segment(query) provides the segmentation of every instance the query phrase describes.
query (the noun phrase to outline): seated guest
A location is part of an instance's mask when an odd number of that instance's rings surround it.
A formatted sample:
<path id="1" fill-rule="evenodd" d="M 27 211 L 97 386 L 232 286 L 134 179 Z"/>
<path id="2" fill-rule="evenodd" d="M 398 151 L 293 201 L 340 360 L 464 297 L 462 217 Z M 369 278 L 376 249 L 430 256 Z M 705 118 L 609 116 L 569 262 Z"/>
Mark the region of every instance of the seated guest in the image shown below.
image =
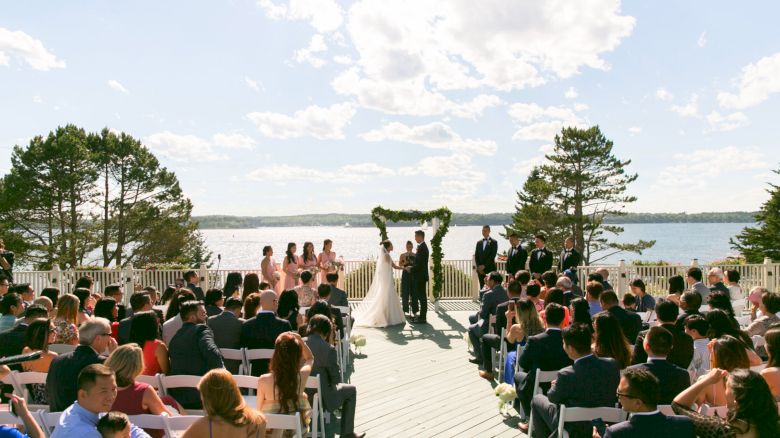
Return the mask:
<path id="1" fill-rule="evenodd" d="M 724 293 L 719 291 L 711 292 L 708 298 L 708 304 L 711 310 L 719 309 L 722 310 L 730 317 L 732 322 L 735 327 L 740 327 L 736 319 L 736 315 L 731 301 L 729 297 Z"/>
<path id="2" fill-rule="evenodd" d="M 780 327 L 776 327 L 767 331 L 764 337 L 766 341 L 766 351 L 769 358 L 765 368 L 761 370 L 761 374 L 768 384 L 773 396 L 776 400 L 780 401 Z"/>
<path id="3" fill-rule="evenodd" d="M 667 299 L 672 301 L 679 305 L 682 295 L 685 291 L 686 287 L 684 278 L 680 275 L 674 275 L 668 279 L 668 284 L 669 286 Z"/>
<path id="4" fill-rule="evenodd" d="M 310 270 L 303 270 L 300 275 L 301 285 L 294 287 L 294 289 L 298 295 L 300 305 L 304 307 L 308 307 L 314 304 L 317 299 L 318 293 L 314 287 L 315 277 Z"/>
<path id="5" fill-rule="evenodd" d="M 592 318 L 590 314 L 590 308 L 587 301 L 582 298 L 575 298 L 570 304 L 572 319 L 572 323 L 577 323 L 584 324 L 590 327 L 591 333 L 593 333 L 593 329 Z"/>
<path id="6" fill-rule="evenodd" d="M 30 324 L 40 318 L 48 319 L 48 313 L 44 307 L 34 304 L 27 307 L 24 314 L 24 318 L 20 320 L 13 328 L 4 332 L 0 333 L 0 357 L 6 357 L 21 354 L 24 347 L 25 334 Z M 47 325 L 49 324 L 47 319 Z"/>
<path id="7" fill-rule="evenodd" d="M 710 290 L 707 286 L 702 283 L 703 273 L 699 267 L 690 267 L 687 272 L 686 281 L 688 285 L 690 291 L 698 293 L 702 296 L 702 303 L 709 298 Z"/>
<path id="8" fill-rule="evenodd" d="M 622 372 L 621 379 L 617 389 L 618 400 L 623 410 L 631 414 L 630 419 L 607 428 L 604 437 L 619 438 L 645 438 L 668 437 L 691 438 L 695 437 L 693 423 L 689 418 L 682 416 L 667 416 L 658 411 L 657 405 L 665 403 L 657 401 L 662 387 L 654 374 L 643 368 L 631 367 Z"/>
<path id="9" fill-rule="evenodd" d="M 641 317 L 634 312 L 630 312 L 620 307 L 617 295 L 614 291 L 606 291 L 600 295 L 599 300 L 602 308 L 617 319 L 628 342 L 633 345 L 639 332 L 642 328 L 642 324 Z"/>
<path id="10" fill-rule="evenodd" d="M 298 298 L 297 293 L 293 290 L 287 290 L 282 292 L 279 297 L 277 313 L 279 318 L 287 320 L 290 323 L 292 330 L 297 331 L 299 327 L 304 324 L 304 317 L 300 313 L 300 307 L 298 303 Z"/>
<path id="11" fill-rule="evenodd" d="M 142 312 L 153 310 L 153 305 L 150 294 L 144 292 L 137 292 L 130 296 L 130 304 L 133 315 Z M 129 339 L 132 321 L 132 316 L 123 319 L 119 322 L 117 332 L 117 340 L 120 345 L 130 342 Z"/>
<path id="12" fill-rule="evenodd" d="M 201 438 L 224 437 L 257 438 L 266 436 L 265 420 L 261 414 L 251 407 L 247 406 L 233 377 L 227 370 L 219 369 L 214 369 L 205 374 L 199 383 L 198 388 L 200 393 L 205 415 L 192 423 L 182 436 L 182 438 Z"/>
<path id="13" fill-rule="evenodd" d="M 507 316 L 510 306 L 514 308 L 515 304 L 520 298 L 522 291 L 520 282 L 515 281 L 511 281 L 507 287 L 508 299 L 506 302 L 499 304 L 496 308 L 496 317 L 495 332 L 483 334 L 481 340 L 482 356 L 484 359 L 484 371 L 480 371 L 480 376 L 492 380 L 492 373 L 493 367 L 491 349 L 500 350 L 501 331 L 505 330 L 507 326 Z M 539 285 L 534 285 L 537 289 Z"/>
<path id="14" fill-rule="evenodd" d="M 636 307 L 636 312 L 647 312 L 655 310 L 656 303 L 655 298 L 646 293 L 646 286 L 642 279 L 636 279 L 630 282 L 630 287 L 632 292 L 636 297 L 637 302 Z"/>
<path id="15" fill-rule="evenodd" d="M 260 376 L 257 388 L 257 409 L 264 413 L 277 414 L 292 414 L 298 411 L 306 424 L 311 412 L 311 407 L 304 391 L 306 382 L 312 370 L 314 358 L 309 346 L 304 342 L 298 333 L 290 332 L 279 335 L 274 345 L 274 353 L 270 363 L 269 372 Z M 272 437 L 281 437 L 281 431 L 275 431 Z"/>
<path id="16" fill-rule="evenodd" d="M 74 382 L 74 386 L 77 390 L 77 400 L 64 410 L 54 431 L 50 438 L 102 438 L 97 428 L 100 413 L 109 411 L 116 397 L 117 387 L 113 371 L 104 365 L 98 364 L 91 364 L 81 370 Z M 141 429 L 131 425 L 130 438 L 150 438 L 147 434 Z"/>
<path id="17" fill-rule="evenodd" d="M 77 297 L 71 294 L 65 294 L 59 297 L 56 316 L 53 321 L 56 335 L 53 343 L 58 344 L 79 345 L 79 339 L 78 323 L 79 301 Z"/>
<path id="18" fill-rule="evenodd" d="M 694 353 L 692 361 L 688 368 L 689 373 L 692 381 L 694 381 L 708 372 L 710 368 L 710 350 L 708 345 L 710 340 L 707 336 L 709 329 L 709 324 L 704 317 L 697 315 L 689 316 L 685 321 L 685 333 L 689 335 L 693 340 Z"/>
<path id="19" fill-rule="evenodd" d="M 242 302 L 237 298 L 230 297 L 225 300 L 224 310 L 218 315 L 209 317 L 207 323 L 214 334 L 214 340 L 217 346 L 221 349 L 241 349 L 240 341 L 241 329 L 245 320 L 241 318 Z M 241 364 L 241 360 L 231 360 L 225 359 L 225 367 L 232 373 L 237 374 Z"/>
<path id="20" fill-rule="evenodd" d="M 44 438 L 46 435 L 37 422 L 38 421 L 29 410 L 24 399 L 15 395 L 10 394 L 8 398 L 9 409 L 20 419 L 23 424 L 26 434 L 22 434 L 16 427 L 12 426 L 0 425 L 0 437 L 5 438 Z M 7 367 L 3 371 L 10 371 Z M 0 376 L 5 378 L 5 375 Z"/>
<path id="21" fill-rule="evenodd" d="M 329 287 L 327 289 L 323 286 L 331 286 L 324 283 L 319 285 L 317 289 L 319 300 L 325 300 L 331 308 L 333 310 L 338 312 L 343 321 L 348 315 L 344 313 L 339 309 L 337 309 L 337 305 L 331 303 L 331 295 L 333 292 L 333 288 Z M 354 319 L 350 317 L 352 323 L 354 323 Z"/>
<path id="22" fill-rule="evenodd" d="M 516 282 L 520 283 L 521 289 L 525 291 L 527 299 L 531 301 L 535 305 L 537 312 L 543 312 L 544 308 L 545 301 L 539 298 L 541 291 L 539 284 L 525 285 L 519 280 Z M 527 277 L 530 278 L 530 273 Z M 522 272 L 519 274 L 522 275 Z"/>
<path id="23" fill-rule="evenodd" d="M 96 427 L 102 438 L 122 438 L 130 436 L 132 425 L 128 416 L 122 412 L 108 412 L 99 419 Z"/>
<path id="24" fill-rule="evenodd" d="M 587 325 L 575 323 L 563 331 L 563 343 L 565 351 L 574 364 L 560 370 L 547 395 L 538 394 L 533 397 L 532 402 L 534 437 L 547 437 L 557 428 L 559 405 L 563 404 L 569 407 L 613 407 L 617 400 L 615 395 L 620 379 L 620 367 L 614 359 L 595 357 L 591 349 L 591 332 Z M 592 437 L 592 427 L 590 422 L 566 423 L 566 428 L 571 438 Z"/>
<path id="25" fill-rule="evenodd" d="M 763 336 L 772 324 L 780 322 L 780 318 L 776 315 L 780 310 L 780 294 L 776 293 L 766 292 L 761 295 L 761 300 L 758 307 L 762 314 L 762 316 L 756 318 L 746 329 L 747 334 L 751 336 Z"/>
<path id="26" fill-rule="evenodd" d="M 506 383 L 513 383 L 513 375 L 515 371 L 515 364 L 517 356 L 517 348 L 525 345 L 527 341 L 528 337 L 537 335 L 545 331 L 544 323 L 539 316 L 533 303 L 527 299 L 522 299 L 513 304 L 510 304 L 507 314 L 507 324 L 506 333 L 507 351 L 504 365 L 504 377 Z M 486 376 L 480 373 L 481 377 L 492 380 L 492 372 Z M 539 285 L 533 285 L 535 288 Z"/>
<path id="27" fill-rule="evenodd" d="M 242 300 L 246 302 L 246 299 L 249 295 L 261 292 L 260 281 L 258 274 L 254 273 L 250 273 L 245 276 L 244 281 L 242 295 Z"/>
<path id="28" fill-rule="evenodd" d="M 710 292 L 722 292 L 731 299 L 729 290 L 727 286 L 723 283 L 724 277 L 723 270 L 720 268 L 715 267 L 710 269 L 708 273 L 708 281 L 710 285 Z"/>
<path id="29" fill-rule="evenodd" d="M 49 298 L 44 296 L 41 296 L 32 301 L 34 305 L 38 305 L 43 307 L 48 311 L 47 318 L 53 318 L 56 314 L 56 310 L 52 302 Z"/>
<path id="30" fill-rule="evenodd" d="M 232 297 L 240 299 L 240 295 L 241 289 L 243 285 L 243 275 L 239 272 L 231 272 L 227 275 L 225 283 L 222 290 L 224 295 L 225 299 Z M 263 254 L 267 253 L 266 252 L 264 247 Z"/>
<path id="31" fill-rule="evenodd" d="M 169 350 L 171 375 L 202 375 L 214 368 L 224 368 L 223 358 L 214 341 L 213 333 L 205 323 L 207 319 L 206 312 L 202 302 L 196 301 L 188 301 L 181 305 L 180 314 L 184 323 L 171 341 Z M 197 390 L 193 388 L 173 388 L 168 391 L 184 408 L 201 409 L 201 402 Z"/>
<path id="32" fill-rule="evenodd" d="M 560 328 L 564 328 L 568 326 L 570 322 L 570 312 L 569 307 L 564 305 L 563 291 L 556 287 L 549 289 L 547 296 L 545 300 L 545 309 L 540 313 L 540 317 L 546 322 L 546 308 L 552 303 L 560 305 L 564 310 L 564 318 Z"/>
<path id="33" fill-rule="evenodd" d="M 265 291 L 260 294 L 260 310 L 257 315 L 247 320 L 242 327 L 240 339 L 240 343 L 241 347 L 249 349 L 273 349 L 278 336 L 285 332 L 291 331 L 291 327 L 288 321 L 276 317 L 275 312 L 277 305 L 277 300 L 276 293 L 272 291 Z M 253 376 L 261 375 L 267 372 L 269 360 L 257 360 L 251 362 L 252 372 Z"/>
<path id="34" fill-rule="evenodd" d="M 349 307 L 348 294 L 343 290 L 338 288 L 337 285 L 339 277 L 337 273 L 328 273 L 326 276 L 327 283 L 331 286 L 331 293 L 329 301 L 331 305 L 343 307 Z"/>
<path id="35" fill-rule="evenodd" d="M 25 310 L 22 299 L 17 293 L 6 293 L 0 300 L 0 320 L 0 332 L 11 330 L 14 326 L 19 318 Z"/>
<path id="36" fill-rule="evenodd" d="M 555 287 L 563 291 L 564 304 L 565 308 L 569 306 L 572 300 L 578 297 L 572 290 L 573 282 L 566 276 L 561 276 L 556 279 Z M 547 300 L 546 295 L 543 299 Z M 547 293 L 552 289 L 550 288 Z"/>
<path id="37" fill-rule="evenodd" d="M 166 414 L 170 416 L 174 415 L 163 403 L 156 390 L 149 384 L 135 381 L 144 368 L 143 351 L 137 344 L 131 343 L 119 347 L 111 353 L 104 364 L 114 372 L 117 389 L 117 395 L 110 409 L 130 415 L 150 414 L 155 415 Z M 162 430 L 153 429 L 145 431 L 151 436 L 161 438 L 164 434 Z"/>
<path id="38" fill-rule="evenodd" d="M 686 369 L 681 368 L 667 361 L 667 357 L 672 348 L 673 342 L 673 336 L 667 329 L 660 327 L 652 327 L 647 333 L 644 342 L 644 348 L 648 355 L 648 361 L 643 364 L 632 365 L 632 369 L 640 368 L 649 371 L 657 378 L 660 383 L 660 390 L 658 400 L 658 404 L 665 405 L 669 405 L 675 396 L 690 386 L 690 376 Z"/>
<path id="39" fill-rule="evenodd" d="M 597 282 L 590 282 L 585 286 L 586 293 L 585 297 L 588 303 L 589 307 L 589 312 L 592 317 L 603 310 L 602 309 L 599 302 L 599 298 L 604 289 L 602 284 Z"/>
<path id="40" fill-rule="evenodd" d="M 470 362 L 480 365 L 484 362 L 481 345 L 481 337 L 489 332 L 489 321 L 491 315 L 496 315 L 496 306 L 509 300 L 506 290 L 502 287 L 503 277 L 500 273 L 493 271 L 487 276 L 485 285 L 491 289 L 483 295 L 481 308 L 478 314 L 478 320 L 470 325 L 468 329 L 469 336 L 473 347 L 474 358 L 470 359 Z"/>
<path id="41" fill-rule="evenodd" d="M 58 302 L 58 298 L 60 294 L 60 290 L 55 287 L 48 287 L 43 289 L 40 293 L 41 297 L 47 297 L 52 302 L 52 306 L 56 307 Z"/>
<path id="42" fill-rule="evenodd" d="M 599 282 L 603 284 L 603 290 L 605 291 L 610 290 L 614 290 L 614 289 L 608 280 L 610 274 L 608 269 L 606 268 L 600 268 L 596 270 L 596 274 L 601 275 L 602 279 L 603 280 Z"/>
<path id="43" fill-rule="evenodd" d="M 170 345 L 171 340 L 178 330 L 182 327 L 183 323 L 182 317 L 180 315 L 180 307 L 182 303 L 195 300 L 196 296 L 190 289 L 179 289 L 175 294 L 168 308 L 165 316 L 166 320 L 163 324 L 162 331 L 162 338 L 166 345 Z"/>
<path id="44" fill-rule="evenodd" d="M 354 385 L 345 384 L 341 382 L 336 349 L 326 341 L 330 336 L 332 324 L 324 315 L 316 315 L 309 320 L 308 327 L 308 336 L 304 341 L 312 353 L 314 360 L 311 376 L 320 376 L 320 383 L 322 392 L 321 396 L 325 410 L 332 412 L 340 409 L 341 417 L 340 437 L 361 437 L 366 434 L 354 434 L 354 420 L 356 405 L 356 389 Z"/>
<path id="45" fill-rule="evenodd" d="M 564 307 L 556 303 L 548 303 L 546 310 L 547 328 L 545 332 L 528 338 L 525 348 L 521 351 L 518 361 L 520 369 L 514 376 L 514 381 L 517 389 L 518 399 L 526 418 L 530 417 L 531 399 L 537 369 L 544 371 L 556 371 L 572 364 L 571 360 L 563 349 L 561 326 L 564 316 Z M 544 393 L 549 389 L 550 383 L 541 383 L 540 387 Z M 527 431 L 527 423 L 520 429 Z"/>
<path id="46" fill-rule="evenodd" d="M 738 270 L 733 269 L 725 271 L 725 276 L 730 298 L 733 300 L 737 300 L 744 299 L 745 297 L 740 286 L 739 285 L 739 281 L 741 277 Z"/>
<path id="47" fill-rule="evenodd" d="M 131 316 L 131 312 L 127 312 L 127 310 L 123 302 L 123 295 L 122 286 L 118 284 L 113 284 L 105 287 L 104 290 L 104 297 L 109 298 L 113 298 L 117 304 L 117 313 L 116 320 L 118 321 L 127 317 L 127 316 Z"/>
<path id="48" fill-rule="evenodd" d="M 95 364 L 102 364 L 105 358 L 98 356 L 107 350 L 111 353 L 118 345 L 111 335 L 109 322 L 102 318 L 92 318 L 79 327 L 79 339 L 80 345 L 73 351 L 57 356 L 52 360 L 46 380 L 46 388 L 48 392 L 49 408 L 50 412 L 56 412 L 63 411 L 77 399 L 77 378 L 81 370 L 88 365 Z"/>
<path id="49" fill-rule="evenodd" d="M 245 320 L 248 320 L 256 316 L 260 308 L 261 300 L 261 293 L 257 292 L 256 293 L 252 293 L 246 296 L 244 300 L 242 313 Z"/>
<path id="50" fill-rule="evenodd" d="M 59 354 L 48 350 L 50 341 L 53 341 L 55 335 L 52 324 L 48 319 L 40 318 L 31 322 L 27 328 L 23 342 L 24 346 L 20 353 L 26 353 L 41 352 L 41 357 L 33 361 L 23 362 L 20 366 L 22 371 L 27 372 L 35 372 L 48 373 L 52 362 Z M 30 393 L 30 400 L 32 404 L 49 405 L 47 389 L 45 384 L 31 384 L 27 386 Z"/>
<path id="51" fill-rule="evenodd" d="M 214 316 L 222 313 L 222 307 L 224 304 L 224 297 L 222 289 L 213 288 L 208 290 L 205 295 L 205 299 L 204 301 L 205 307 L 208 317 Z"/>
<path id="52" fill-rule="evenodd" d="M 332 333 L 333 338 L 331 343 L 335 344 L 336 338 L 343 339 L 344 335 L 344 326 L 341 312 L 337 309 L 332 307 L 324 300 L 317 300 L 307 312 L 307 320 L 311 319 L 314 315 L 320 314 L 329 318 L 333 323 L 337 330 Z M 329 293 L 329 288 L 321 287 L 323 291 L 327 290 Z"/>
<path id="53" fill-rule="evenodd" d="M 153 376 L 159 373 L 166 374 L 170 373 L 170 367 L 169 352 L 165 343 L 159 339 L 160 335 L 160 326 L 155 312 L 151 311 L 136 312 L 132 318 L 132 324 L 130 329 L 129 342 L 134 343 L 143 349 L 144 367 L 142 371 L 143 375 Z"/>
<path id="54" fill-rule="evenodd" d="M 186 283 L 186 288 L 193 292 L 195 299 L 202 301 L 205 297 L 201 287 L 199 286 L 200 282 L 200 279 L 198 275 L 195 271 L 190 270 L 190 271 L 185 272 L 183 276 Z"/>
<path id="55" fill-rule="evenodd" d="M 627 341 L 623 333 L 617 318 L 608 312 L 600 312 L 593 318 L 594 334 L 593 350 L 595 356 L 603 358 L 612 358 L 616 360 L 621 369 L 623 369 L 631 364 L 631 346 Z"/>
<path id="56" fill-rule="evenodd" d="M 707 335 L 710 339 L 716 339 L 725 335 L 729 335 L 741 341 L 748 352 L 749 359 L 752 359 L 751 356 L 758 358 L 758 362 L 750 365 L 758 365 L 761 361 L 753 350 L 754 346 L 751 337 L 745 332 L 737 328 L 738 326 L 733 322 L 733 318 L 729 317 L 727 313 L 720 309 L 715 309 L 707 312 L 706 317 L 709 327 Z"/>
<path id="57" fill-rule="evenodd" d="M 97 301 L 93 312 L 93 316 L 107 319 L 111 324 L 112 337 L 117 340 L 118 328 L 118 322 L 117 318 L 118 312 L 117 304 L 113 297 L 105 297 Z"/>
<path id="58" fill-rule="evenodd" d="M 730 373 L 719 369 L 712 369 L 709 373 L 675 398 L 672 407 L 675 413 L 691 418 L 694 424 L 694 433 L 701 438 L 724 437 L 752 437 L 763 438 L 780 436 L 780 423 L 777 405 L 766 383 L 758 373 L 745 369 L 737 369 Z M 724 382 L 727 388 L 726 395 L 729 408 L 726 419 L 716 416 L 705 416 L 690 409 L 697 398 L 712 385 Z"/>
<path id="59" fill-rule="evenodd" d="M 621 301 L 622 307 L 628 311 L 636 312 L 636 296 L 630 292 L 626 292 Z"/>
<path id="60" fill-rule="evenodd" d="M 683 313 L 679 315 L 675 324 L 676 328 L 679 330 L 685 330 L 685 320 L 690 316 L 695 315 L 704 317 L 703 315 L 699 310 L 702 303 L 700 294 L 689 291 L 683 293 L 680 300 L 679 305 Z"/>
<path id="61" fill-rule="evenodd" d="M 670 301 L 664 301 L 656 305 L 655 310 L 659 326 L 664 328 L 671 332 L 674 338 L 673 344 L 672 348 L 667 357 L 668 361 L 682 368 L 687 369 L 690 364 L 693 357 L 693 339 L 683 331 L 676 328 L 676 320 L 679 313 L 679 309 L 677 305 Z M 648 331 L 646 329 L 638 335 L 633 351 L 632 364 L 646 363 L 647 359 L 647 354 L 644 349 L 644 339 Z"/>
<path id="62" fill-rule="evenodd" d="M 73 292 L 73 295 L 77 297 L 79 301 L 78 314 L 78 325 L 82 324 L 90 318 L 92 314 L 96 300 L 89 289 L 76 287 Z"/>
<path id="63" fill-rule="evenodd" d="M 732 336 L 725 335 L 712 341 L 711 350 L 711 368 L 716 368 L 730 372 L 739 368 L 750 368 L 750 363 L 744 345 Z M 711 406 L 725 406 L 727 401 L 725 392 L 726 390 L 725 382 L 721 381 L 713 384 L 709 390 L 699 395 L 698 404 L 706 403 Z"/>
<path id="64" fill-rule="evenodd" d="M 22 300 L 22 304 L 25 309 L 30 305 L 33 304 L 33 300 L 35 299 L 35 291 L 29 283 L 22 283 L 20 284 L 16 284 L 8 290 L 10 292 L 17 293 Z"/>

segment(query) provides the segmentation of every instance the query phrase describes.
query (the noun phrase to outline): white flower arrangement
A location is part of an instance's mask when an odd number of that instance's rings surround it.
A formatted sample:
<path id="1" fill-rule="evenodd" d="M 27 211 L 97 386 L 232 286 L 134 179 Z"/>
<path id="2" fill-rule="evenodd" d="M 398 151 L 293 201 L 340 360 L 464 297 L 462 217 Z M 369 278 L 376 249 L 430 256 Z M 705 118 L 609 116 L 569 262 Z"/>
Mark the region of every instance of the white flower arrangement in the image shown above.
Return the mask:
<path id="1" fill-rule="evenodd" d="M 465 344 L 466 342 L 467 348 L 467 349 L 471 349 L 472 347 L 472 345 L 470 337 L 468 332 L 464 332 L 463 337 Z"/>
<path id="2" fill-rule="evenodd" d="M 362 347 L 366 346 L 367 341 L 364 335 L 358 335 L 360 334 L 356 335 L 352 335 L 349 340 L 350 343 L 355 346 L 356 349 L 359 354 L 360 352 Z"/>
<path id="3" fill-rule="evenodd" d="M 517 395 L 516 388 L 512 385 L 505 383 L 500 383 L 495 389 L 495 394 L 499 399 L 498 405 L 499 409 L 502 414 L 506 413 L 507 407 L 509 403 L 516 399 Z"/>
<path id="4" fill-rule="evenodd" d="M 273 278 L 277 281 L 281 280 L 281 276 L 280 272 L 277 271 L 273 273 Z"/>

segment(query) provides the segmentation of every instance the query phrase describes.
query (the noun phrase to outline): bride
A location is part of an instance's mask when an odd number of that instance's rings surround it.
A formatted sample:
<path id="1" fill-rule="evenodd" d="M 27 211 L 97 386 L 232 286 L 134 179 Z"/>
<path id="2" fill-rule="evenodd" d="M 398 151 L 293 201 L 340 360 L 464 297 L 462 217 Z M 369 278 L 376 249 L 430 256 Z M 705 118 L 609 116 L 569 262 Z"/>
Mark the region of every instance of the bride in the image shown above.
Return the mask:
<path id="1" fill-rule="evenodd" d="M 392 269 L 402 269 L 392 261 L 390 253 L 393 249 L 392 243 L 388 240 L 381 242 L 380 252 L 374 277 L 365 298 L 355 312 L 355 325 L 366 327 L 383 327 L 405 323 L 405 317 L 398 297 L 396 293 Z"/>

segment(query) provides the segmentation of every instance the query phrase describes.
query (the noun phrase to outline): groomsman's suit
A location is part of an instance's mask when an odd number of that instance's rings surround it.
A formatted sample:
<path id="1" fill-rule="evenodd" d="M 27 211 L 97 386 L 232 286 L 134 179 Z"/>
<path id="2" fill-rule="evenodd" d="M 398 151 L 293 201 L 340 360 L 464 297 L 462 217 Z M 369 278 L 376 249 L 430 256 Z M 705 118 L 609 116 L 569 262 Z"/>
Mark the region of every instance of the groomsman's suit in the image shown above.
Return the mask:
<path id="1" fill-rule="evenodd" d="M 535 249 L 531 252 L 529 264 L 529 269 L 532 274 L 537 274 L 541 275 L 545 272 L 550 270 L 553 264 L 553 255 L 546 247 L 541 249 Z"/>
<path id="2" fill-rule="evenodd" d="M 525 269 L 526 261 L 528 257 L 527 253 L 522 247 L 519 243 L 516 247 L 510 247 L 508 254 L 506 265 L 506 269 L 507 273 L 514 276 L 516 272 Z"/>
<path id="3" fill-rule="evenodd" d="M 580 265 L 581 261 L 581 256 L 579 252 L 574 248 L 570 250 L 563 249 L 559 257 L 558 269 L 560 273 L 568 269 L 572 268 L 576 269 Z"/>
<path id="4" fill-rule="evenodd" d="M 429 279 L 428 267 L 429 251 L 426 244 L 423 240 L 417 247 L 416 256 L 411 271 L 413 284 L 412 309 L 415 314 L 419 308 L 418 322 L 426 322 L 427 308 L 428 301 L 427 296 L 427 283 Z"/>
<path id="5" fill-rule="evenodd" d="M 478 273 L 480 288 L 484 287 L 484 276 L 496 270 L 496 265 L 495 260 L 498 248 L 497 241 L 489 236 L 480 240 L 476 244 L 474 257 L 476 265 L 477 266 L 483 265 L 484 267 L 482 274 Z"/>

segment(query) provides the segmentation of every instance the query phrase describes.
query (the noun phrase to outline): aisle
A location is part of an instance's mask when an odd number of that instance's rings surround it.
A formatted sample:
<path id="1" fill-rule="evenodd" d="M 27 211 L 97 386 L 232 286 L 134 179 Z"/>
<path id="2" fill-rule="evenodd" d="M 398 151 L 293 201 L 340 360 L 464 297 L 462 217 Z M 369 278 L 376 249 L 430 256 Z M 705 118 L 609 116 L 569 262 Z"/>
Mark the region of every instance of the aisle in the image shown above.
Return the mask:
<path id="1" fill-rule="evenodd" d="M 362 350 L 363 355 L 355 357 L 352 381 L 358 387 L 358 402 L 355 430 L 367 432 L 367 437 L 514 437 L 522 435 L 516 428 L 517 417 L 504 418 L 498 413 L 497 400 L 488 381 L 479 378 L 476 366 L 468 362 L 468 352 L 463 336 L 468 324 L 468 315 L 476 310 L 475 304 L 453 302 L 442 305 L 448 311 L 440 313 L 428 312 L 429 326 L 399 326 L 388 329 L 374 329 L 356 328 L 354 332 L 365 335 L 368 343 Z"/>

